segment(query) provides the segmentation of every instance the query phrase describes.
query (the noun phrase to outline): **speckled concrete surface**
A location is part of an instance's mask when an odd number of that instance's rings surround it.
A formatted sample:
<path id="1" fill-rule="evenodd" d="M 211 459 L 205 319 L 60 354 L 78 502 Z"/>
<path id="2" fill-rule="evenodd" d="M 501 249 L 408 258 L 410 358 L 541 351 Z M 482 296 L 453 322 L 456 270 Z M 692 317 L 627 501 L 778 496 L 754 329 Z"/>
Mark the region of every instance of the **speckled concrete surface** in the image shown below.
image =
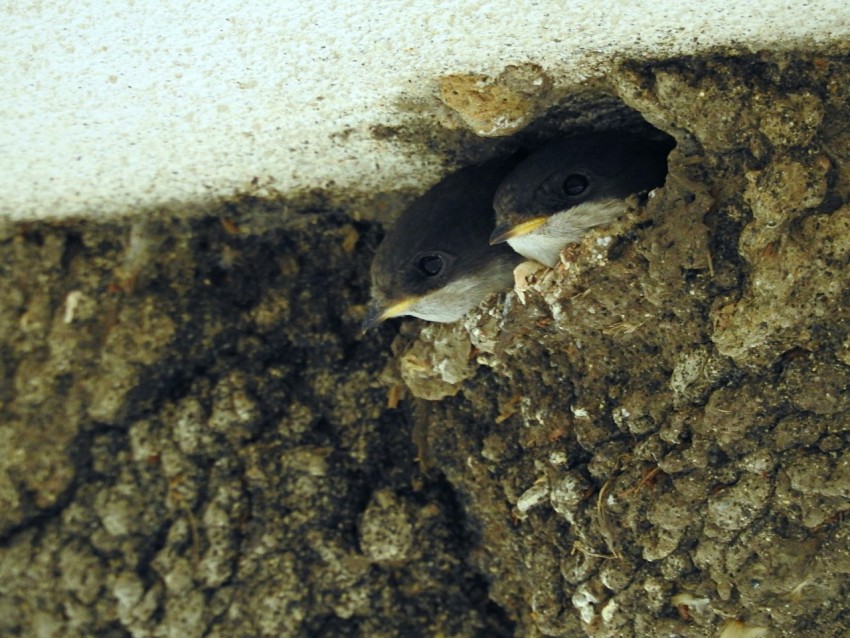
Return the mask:
<path id="1" fill-rule="evenodd" d="M 764 48 L 823 47 L 850 37 L 850 10 L 844 0 L 797 1 L 767 0 L 756 5 L 715 0 L 700 3 L 574 0 L 568 6 L 552 0 L 515 4 L 473 1 L 365 3 L 269 3 L 221 0 L 201 5 L 189 2 L 151 3 L 84 2 L 65 7 L 42 2 L 7 3 L 0 11 L 4 34 L 0 46 L 3 87 L 0 108 L 0 215 L 13 218 L 128 213 L 176 203 L 202 203 L 245 192 L 262 195 L 325 187 L 345 201 L 346 193 L 424 187 L 444 171 L 445 154 L 376 132 L 416 121 L 431 127 L 462 126 L 446 104 L 457 106 L 445 88 L 474 84 L 480 74 L 493 79 L 511 65 L 536 64 L 557 89 L 604 75 L 617 55 L 639 58 L 705 51 L 722 44 L 754 51 Z"/>

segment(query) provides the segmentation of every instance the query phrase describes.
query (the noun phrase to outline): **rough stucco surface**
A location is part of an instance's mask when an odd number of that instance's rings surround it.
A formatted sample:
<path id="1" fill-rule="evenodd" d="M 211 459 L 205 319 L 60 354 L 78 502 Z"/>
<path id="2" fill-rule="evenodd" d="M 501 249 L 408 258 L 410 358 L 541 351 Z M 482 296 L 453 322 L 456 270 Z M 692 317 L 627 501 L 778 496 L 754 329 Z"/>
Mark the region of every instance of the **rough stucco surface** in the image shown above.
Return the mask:
<path id="1" fill-rule="evenodd" d="M 21 0 L 0 5 L 0 66 L 4 85 L 0 95 L 0 217 L 24 218 L 136 215 L 155 205 L 218 200 L 243 192 L 272 196 L 314 189 L 341 190 L 348 197 L 401 188 L 423 188 L 441 174 L 446 157 L 420 134 L 416 144 L 372 135 L 376 126 L 426 130 L 460 123 L 451 109 L 440 108 L 447 84 L 467 85 L 478 75 L 498 76 L 506 65 L 532 63 L 545 67 L 561 87 L 605 76 L 619 54 L 636 58 L 693 54 L 738 42 L 749 50 L 825 46 L 850 39 L 850 13 L 845 0 L 763 0 L 759 2 L 631 0 L 623 2 L 537 0 L 521 4 L 475 0 L 379 2 L 374 3 L 228 0 L 199 4 L 190 0 L 58 3 Z M 519 112 L 503 109 L 507 119 Z"/>
<path id="2" fill-rule="evenodd" d="M 543 84 L 554 108 L 504 147 L 446 135 L 460 158 L 505 151 L 577 125 L 634 122 L 634 111 L 678 140 L 666 185 L 609 228 L 597 230 L 565 253 L 563 264 L 486 303 L 458 325 L 391 324 L 361 336 L 369 260 L 380 237 L 380 225 L 311 197 L 308 202 L 241 197 L 198 211 L 161 210 L 122 222 L 7 223 L 0 236 L 0 441 L 0 634 L 29 636 L 717 636 L 842 636 L 850 632 L 846 601 L 850 579 L 850 313 L 850 57 L 832 52 L 622 62 L 608 78 L 568 97 Z M 483 99 L 455 101 L 472 122 L 494 115 L 485 90 Z M 373 218 L 391 218 L 408 197 L 375 194 Z"/>

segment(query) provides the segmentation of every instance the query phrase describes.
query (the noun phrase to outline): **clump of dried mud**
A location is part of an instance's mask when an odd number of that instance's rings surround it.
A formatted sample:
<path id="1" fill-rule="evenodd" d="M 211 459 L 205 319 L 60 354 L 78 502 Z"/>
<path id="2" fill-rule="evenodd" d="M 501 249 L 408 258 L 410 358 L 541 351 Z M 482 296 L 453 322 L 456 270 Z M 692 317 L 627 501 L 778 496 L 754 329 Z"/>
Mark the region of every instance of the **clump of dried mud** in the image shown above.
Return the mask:
<path id="1" fill-rule="evenodd" d="M 723 630 L 763 630 L 774 636 L 839 635 L 850 631 L 844 599 L 850 563 L 846 514 L 850 505 L 850 339 L 850 234 L 847 64 L 832 59 L 762 59 L 624 66 L 611 81 L 621 97 L 657 127 L 678 138 L 666 185 L 614 226 L 591 233 L 553 271 L 541 270 L 502 300 L 487 303 L 461 325 L 427 327 L 395 344 L 401 354 L 394 372 L 419 398 L 427 454 L 462 494 L 481 535 L 475 564 L 492 578 L 491 597 L 516 615 L 523 635 L 577 636 L 713 636 Z"/>

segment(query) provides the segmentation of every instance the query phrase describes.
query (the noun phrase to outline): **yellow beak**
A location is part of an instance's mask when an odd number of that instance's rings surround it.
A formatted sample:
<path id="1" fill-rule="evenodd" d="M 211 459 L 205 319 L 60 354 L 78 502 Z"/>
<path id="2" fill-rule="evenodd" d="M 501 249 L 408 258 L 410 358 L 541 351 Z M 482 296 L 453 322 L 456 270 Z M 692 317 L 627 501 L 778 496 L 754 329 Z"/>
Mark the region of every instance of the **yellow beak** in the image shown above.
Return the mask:
<path id="1" fill-rule="evenodd" d="M 491 245 L 497 244 L 512 239 L 526 235 L 532 232 L 543 225 L 549 219 L 546 215 L 528 220 L 508 229 L 503 225 L 497 226 L 492 233 L 489 241 Z"/>
<path id="2" fill-rule="evenodd" d="M 388 319 L 402 315 L 418 300 L 417 296 L 403 299 L 388 306 L 378 305 L 373 301 L 370 305 L 362 325 L 362 329 L 364 333 Z"/>

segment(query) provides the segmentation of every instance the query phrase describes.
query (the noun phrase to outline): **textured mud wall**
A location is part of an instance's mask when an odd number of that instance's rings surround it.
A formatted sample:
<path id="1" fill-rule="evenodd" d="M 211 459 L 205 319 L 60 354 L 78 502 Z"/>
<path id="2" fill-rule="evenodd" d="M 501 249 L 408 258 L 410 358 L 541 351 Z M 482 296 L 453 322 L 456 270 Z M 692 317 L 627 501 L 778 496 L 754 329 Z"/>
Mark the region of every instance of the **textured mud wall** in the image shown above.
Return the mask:
<path id="1" fill-rule="evenodd" d="M 320 202 L 269 202 L 246 198 L 192 211 L 155 211 L 143 221 L 15 225 L 3 228 L 0 245 L 0 636 L 716 636 L 841 636 L 850 632 L 850 520 L 850 110 L 850 59 L 809 53 L 622 64 L 605 85 L 545 88 L 555 107 L 528 134 L 528 139 L 590 119 L 576 95 L 587 95 L 611 121 L 630 118 L 626 105 L 678 140 L 666 186 L 615 225 L 592 233 L 556 269 L 537 273 L 456 325 L 390 324 L 364 338 L 359 334 L 371 255 L 381 236 L 377 220 L 395 215 L 408 195 L 335 209 Z M 459 158 L 493 150 L 474 141 L 451 149 Z M 437 145 L 471 140 L 449 132 Z"/>

